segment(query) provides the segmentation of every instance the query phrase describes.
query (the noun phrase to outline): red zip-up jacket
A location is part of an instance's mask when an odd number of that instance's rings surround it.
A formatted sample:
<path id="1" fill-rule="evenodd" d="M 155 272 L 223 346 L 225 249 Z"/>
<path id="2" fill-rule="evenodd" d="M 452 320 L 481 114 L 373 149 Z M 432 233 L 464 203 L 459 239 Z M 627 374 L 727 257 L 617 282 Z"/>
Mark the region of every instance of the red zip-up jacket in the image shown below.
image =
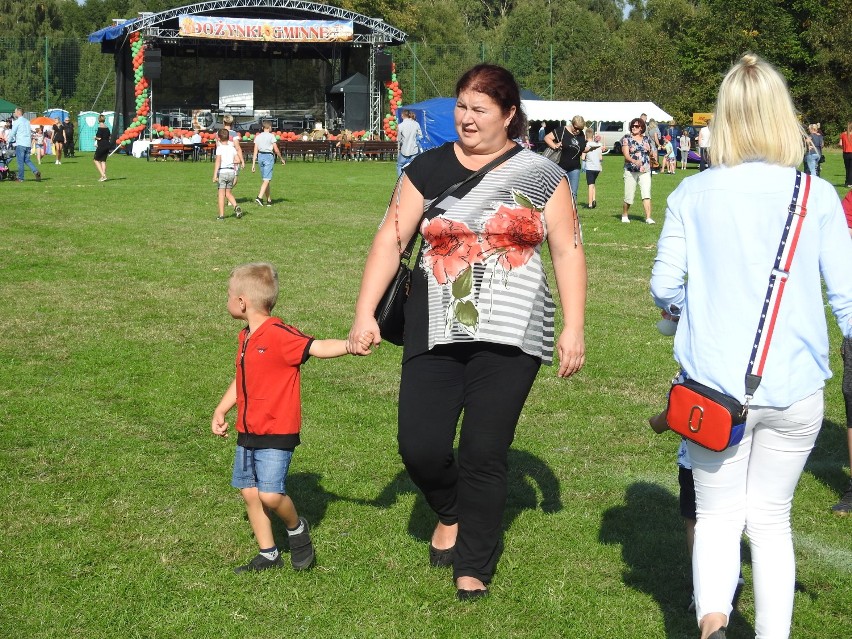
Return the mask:
<path id="1" fill-rule="evenodd" d="M 283 323 L 280 318 L 270 317 L 250 335 L 248 326 L 240 332 L 236 363 L 237 417 L 238 444 L 244 447 L 261 448 L 291 449 L 300 443 L 301 413 L 300 384 L 300 367 L 309 357 L 309 350 L 314 338 L 306 335 L 294 327 Z"/>

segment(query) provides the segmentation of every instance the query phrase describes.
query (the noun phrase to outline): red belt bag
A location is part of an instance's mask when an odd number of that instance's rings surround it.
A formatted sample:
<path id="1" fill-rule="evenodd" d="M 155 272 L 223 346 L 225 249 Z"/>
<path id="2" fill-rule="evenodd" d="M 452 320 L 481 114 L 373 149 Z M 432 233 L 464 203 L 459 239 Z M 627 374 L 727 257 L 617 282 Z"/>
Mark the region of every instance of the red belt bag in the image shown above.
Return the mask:
<path id="1" fill-rule="evenodd" d="M 745 377 L 745 404 L 740 403 L 736 398 L 681 375 L 673 384 L 669 393 L 666 420 L 669 428 L 687 439 L 710 450 L 719 452 L 739 443 L 744 435 L 749 404 L 760 383 L 782 296 L 789 274 L 798 240 L 806 214 L 806 203 L 810 186 L 810 176 L 806 175 L 802 186 L 802 173 L 797 170 L 794 190 L 779 248 L 772 271 Z"/>
<path id="2" fill-rule="evenodd" d="M 743 437 L 748 409 L 735 398 L 690 379 L 673 384 L 669 393 L 666 420 L 671 430 L 708 449 L 719 452 L 739 443 Z"/>

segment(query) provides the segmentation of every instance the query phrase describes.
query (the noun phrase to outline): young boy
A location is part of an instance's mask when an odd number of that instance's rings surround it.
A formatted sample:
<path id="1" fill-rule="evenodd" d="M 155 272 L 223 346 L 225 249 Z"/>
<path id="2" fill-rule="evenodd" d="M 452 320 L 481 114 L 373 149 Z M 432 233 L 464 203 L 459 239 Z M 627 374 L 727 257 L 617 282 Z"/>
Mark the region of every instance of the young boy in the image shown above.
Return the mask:
<path id="1" fill-rule="evenodd" d="M 225 129 L 220 129 L 218 133 L 219 142 L 216 148 L 216 158 L 214 166 L 213 182 L 218 184 L 218 213 L 217 220 L 224 220 L 225 199 L 234 207 L 235 215 L 238 219 L 242 217 L 242 210 L 237 204 L 232 192 L 236 177 L 236 169 L 237 153 L 235 147 L 229 143 L 229 132 Z"/>
<path id="2" fill-rule="evenodd" d="M 245 168 L 245 161 L 240 142 L 240 136 L 237 132 L 233 130 L 234 118 L 232 114 L 226 114 L 223 118 L 223 128 L 228 131 L 228 139 L 231 145 L 235 146 L 237 160 L 235 164 L 235 172 L 234 187 L 237 184 L 240 170 Z"/>
<path id="3" fill-rule="evenodd" d="M 237 573 L 259 571 L 282 566 L 282 561 L 273 536 L 271 514 L 275 513 L 286 526 L 293 570 L 306 570 L 314 563 L 315 555 L 307 520 L 299 516 L 285 486 L 288 470 L 295 446 L 300 443 L 301 412 L 300 399 L 300 368 L 310 357 L 329 358 L 347 355 L 347 341 L 338 339 L 316 340 L 271 315 L 279 292 L 277 272 L 271 264 L 253 263 L 234 268 L 229 279 L 227 308 L 231 316 L 249 324 L 239 334 L 235 377 L 214 411 L 211 424 L 213 434 L 227 438 L 228 424 L 225 416 L 236 405 L 237 444 L 231 484 L 240 491 L 246 505 L 246 511 L 259 547 L 259 553 L 245 565 L 234 568 Z M 361 342 L 365 350 L 372 342 L 372 335 L 366 333 Z"/>

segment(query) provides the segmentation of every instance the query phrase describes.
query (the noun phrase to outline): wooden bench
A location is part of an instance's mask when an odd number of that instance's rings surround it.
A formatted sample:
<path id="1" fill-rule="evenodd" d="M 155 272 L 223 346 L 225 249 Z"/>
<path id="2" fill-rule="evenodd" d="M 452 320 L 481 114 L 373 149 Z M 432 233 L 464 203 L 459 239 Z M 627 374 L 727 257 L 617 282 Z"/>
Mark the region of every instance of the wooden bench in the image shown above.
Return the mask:
<path id="1" fill-rule="evenodd" d="M 398 152 L 397 143 L 393 141 L 388 141 L 370 140 L 357 143 L 354 149 L 358 159 L 395 160 Z"/>
<path id="2" fill-rule="evenodd" d="M 164 161 L 171 157 L 177 160 L 184 160 L 189 154 L 191 157 L 193 150 L 193 145 L 156 143 L 152 143 L 148 148 L 146 159 L 150 161 L 151 159 Z"/>
<path id="3" fill-rule="evenodd" d="M 331 160 L 331 143 L 328 141 L 288 141 L 283 143 L 279 143 L 283 155 L 289 159 L 299 157 L 303 160 L 313 160 L 318 157 L 322 157 L 326 161 Z"/>

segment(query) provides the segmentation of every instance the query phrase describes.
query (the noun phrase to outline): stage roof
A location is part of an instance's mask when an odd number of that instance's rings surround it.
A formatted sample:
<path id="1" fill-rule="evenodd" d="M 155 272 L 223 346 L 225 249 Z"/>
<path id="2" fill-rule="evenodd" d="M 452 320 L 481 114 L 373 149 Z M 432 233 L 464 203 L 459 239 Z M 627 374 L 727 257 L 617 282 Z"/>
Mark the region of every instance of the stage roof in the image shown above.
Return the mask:
<path id="1" fill-rule="evenodd" d="M 331 19 L 352 21 L 355 29 L 353 43 L 381 44 L 390 46 L 402 44 L 407 38 L 407 34 L 385 23 L 382 19 L 369 17 L 333 6 L 299 0 L 213 0 L 183 6 L 152 14 L 142 14 L 138 17 L 120 24 L 103 28 L 89 35 L 88 41 L 103 43 L 123 38 L 132 32 L 143 31 L 145 36 L 192 42 L 192 38 L 180 37 L 177 26 L 177 17 L 184 15 L 230 16 L 260 19 Z"/>

